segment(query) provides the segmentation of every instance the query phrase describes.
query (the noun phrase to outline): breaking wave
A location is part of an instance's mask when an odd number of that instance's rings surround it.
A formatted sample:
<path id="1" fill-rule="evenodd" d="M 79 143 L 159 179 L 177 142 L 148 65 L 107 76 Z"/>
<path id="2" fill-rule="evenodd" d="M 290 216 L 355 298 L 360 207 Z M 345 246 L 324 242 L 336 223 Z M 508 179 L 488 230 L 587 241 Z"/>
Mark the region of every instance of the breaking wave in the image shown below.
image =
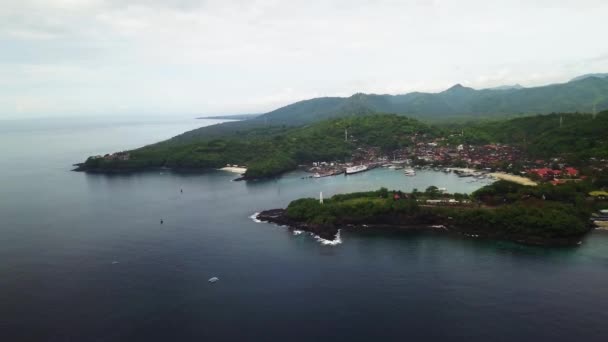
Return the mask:
<path id="1" fill-rule="evenodd" d="M 248 218 L 251 218 L 254 222 L 258 223 L 262 223 L 263 222 L 256 217 L 261 213 L 257 212 L 255 213 Z"/>
<path id="2" fill-rule="evenodd" d="M 314 238 L 319 242 L 324 245 L 328 245 L 333 246 L 341 244 L 342 242 L 340 235 L 340 230 L 338 230 L 338 231 L 334 239 L 335 240 L 330 240 L 324 239 L 317 235 L 313 235 Z"/>
<path id="3" fill-rule="evenodd" d="M 341 244 L 342 242 L 340 235 L 340 229 L 333 240 L 328 240 L 321 237 L 312 233 L 301 230 L 293 230 L 292 233 L 296 236 L 306 233 L 310 235 L 317 241 L 323 245 L 331 246 L 335 246 Z M 248 217 L 258 224 L 264 222 L 260 220 L 256 217 L 260 214 L 257 212 Z M 287 226 L 275 224 L 274 225 L 278 227 L 282 227 L 286 228 Z"/>

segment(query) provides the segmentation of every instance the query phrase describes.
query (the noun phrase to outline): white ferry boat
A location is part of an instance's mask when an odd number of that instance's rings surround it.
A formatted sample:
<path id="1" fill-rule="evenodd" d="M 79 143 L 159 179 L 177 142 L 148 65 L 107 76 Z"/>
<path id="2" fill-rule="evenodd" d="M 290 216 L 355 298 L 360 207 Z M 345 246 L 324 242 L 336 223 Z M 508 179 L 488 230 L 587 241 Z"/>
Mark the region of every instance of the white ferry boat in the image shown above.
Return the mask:
<path id="1" fill-rule="evenodd" d="M 352 174 L 362 172 L 368 170 L 368 166 L 366 165 L 356 165 L 358 166 L 354 166 L 346 168 L 346 174 Z"/>

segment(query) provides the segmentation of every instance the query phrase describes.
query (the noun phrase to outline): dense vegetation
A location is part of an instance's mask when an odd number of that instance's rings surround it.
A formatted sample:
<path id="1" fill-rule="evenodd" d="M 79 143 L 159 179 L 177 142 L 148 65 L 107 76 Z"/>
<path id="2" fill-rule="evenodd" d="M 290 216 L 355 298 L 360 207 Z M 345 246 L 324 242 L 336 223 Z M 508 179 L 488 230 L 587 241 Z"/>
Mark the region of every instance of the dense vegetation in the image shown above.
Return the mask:
<path id="1" fill-rule="evenodd" d="M 562 84 L 556 84 L 531 88 L 515 88 L 511 87 L 477 90 L 458 85 L 439 93 L 429 93 L 415 92 L 402 95 L 390 95 L 356 94 L 348 98 L 334 97 L 318 98 L 297 102 L 264 114 L 247 116 L 246 120 L 213 125 L 186 132 L 172 139 L 183 143 L 195 142 L 205 139 L 236 137 L 249 129 L 283 126 L 298 126 L 336 118 L 370 115 L 376 113 L 394 113 L 420 119 L 426 122 L 436 122 L 474 120 L 493 118 L 503 119 L 527 115 L 572 112 L 581 112 L 592 113 L 608 109 L 608 78 L 604 77 L 584 75 L 584 77 Z"/>
<path id="2" fill-rule="evenodd" d="M 452 143 L 466 143 L 476 145 L 496 142 L 509 144 L 521 147 L 530 156 L 546 157 L 563 156 L 569 157 L 574 162 L 586 161 L 591 157 L 597 157 L 604 158 L 608 157 L 608 111 L 595 114 L 555 114 L 534 116 L 501 121 L 487 122 L 477 124 L 463 125 L 459 128 L 464 132 L 464 136 L 456 136 L 452 138 Z"/>
<path id="3" fill-rule="evenodd" d="M 348 159 L 358 146 L 376 146 L 387 152 L 413 143 L 409 138 L 412 133 L 427 134 L 431 137 L 436 131 L 416 120 L 394 115 L 370 115 L 372 116 L 353 117 L 324 121 L 313 125 L 296 128 L 273 127 L 266 129 L 251 129 L 231 138 L 204 140 L 194 143 L 184 143 L 172 140 L 130 151 L 130 160 L 126 161 L 89 158 L 84 165 L 94 171 L 113 170 L 135 170 L 147 167 L 165 167 L 186 169 L 191 168 L 200 169 L 221 167 L 227 164 L 248 165 L 247 177 L 256 178 L 276 175 L 295 168 L 299 164 L 320 161 Z M 345 142 L 344 129 L 349 131 L 349 139 Z"/>
<path id="4" fill-rule="evenodd" d="M 497 121 L 460 125 L 440 125 L 430 126 L 419 121 L 396 115 L 379 115 L 357 116 L 328 120 L 300 127 L 274 126 L 253 128 L 241 131 L 236 135 L 219 138 L 202 138 L 196 141 L 173 139 L 131 151 L 129 161 L 88 158 L 84 166 L 86 170 L 104 172 L 138 170 L 151 167 L 166 167 L 178 169 L 200 169 L 221 167 L 227 164 L 239 164 L 248 166 L 247 176 L 251 178 L 274 176 L 293 169 L 298 165 L 318 161 L 347 161 L 357 147 L 378 147 L 383 152 L 389 154 L 396 149 L 411 146 L 413 133 L 428 140 L 437 137 L 449 137 L 445 142 L 454 146 L 461 143 L 476 145 L 491 143 L 505 143 L 521 147 L 526 156 L 545 158 L 563 156 L 570 165 L 583 166 L 588 163 L 590 157 L 608 158 L 608 111 L 595 114 L 555 114 L 534 116 Z M 344 141 L 344 129 L 349 131 L 349 141 Z"/>
<path id="5" fill-rule="evenodd" d="M 392 198 L 396 192 L 383 189 L 376 191 L 333 196 L 322 204 L 318 200 L 309 198 L 295 200 L 288 205 L 287 214 L 290 219 L 313 224 L 330 225 L 357 224 L 444 224 L 462 228 L 466 231 L 482 234 L 520 239 L 548 239 L 577 237 L 588 231 L 588 219 L 595 206 L 607 205 L 587 200 L 587 193 L 594 187 L 591 182 L 572 183 L 559 186 L 543 185 L 536 187 L 527 187 L 503 181 L 498 181 L 479 190 L 472 194 L 472 202 L 465 204 L 425 205 L 425 199 L 437 197 L 436 188 L 430 187 L 424 192 L 416 192 L 401 195 L 399 201 Z M 462 199 L 463 195 L 440 194 L 440 197 Z"/>
<path id="6" fill-rule="evenodd" d="M 205 127 L 182 134 L 178 139 L 182 141 L 191 141 L 206 138 L 227 137 L 252 128 L 269 126 L 296 126 L 336 118 L 367 115 L 375 113 L 394 113 L 420 119 L 426 122 L 437 122 L 449 120 L 500 118 L 528 115 L 570 112 L 581 112 L 592 113 L 608 109 L 608 78 L 590 75 L 586 75 L 566 83 L 529 88 L 501 88 L 477 90 L 458 85 L 439 93 L 429 93 L 415 92 L 399 95 L 356 94 L 346 98 L 336 97 L 323 97 L 297 102 L 251 119 Z"/>

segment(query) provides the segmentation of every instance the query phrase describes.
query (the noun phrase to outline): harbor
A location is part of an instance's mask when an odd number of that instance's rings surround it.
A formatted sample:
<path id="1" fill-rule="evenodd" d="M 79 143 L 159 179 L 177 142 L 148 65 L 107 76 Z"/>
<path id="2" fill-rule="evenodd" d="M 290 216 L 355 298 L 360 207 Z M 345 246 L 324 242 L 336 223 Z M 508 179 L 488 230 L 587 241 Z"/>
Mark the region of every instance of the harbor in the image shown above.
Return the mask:
<path id="1" fill-rule="evenodd" d="M 439 174 L 450 174 L 457 178 L 462 178 L 465 183 L 487 182 L 492 182 L 499 179 L 505 179 L 512 176 L 509 180 L 526 185 L 531 185 L 532 181 L 526 178 L 502 173 L 492 173 L 488 170 L 479 170 L 468 168 L 444 167 L 435 167 L 428 165 L 412 165 L 412 160 L 402 160 L 392 161 L 380 160 L 364 164 L 353 165 L 352 163 L 322 162 L 315 163 L 310 167 L 303 165 L 299 168 L 306 172 L 307 176 L 300 177 L 303 178 L 317 179 L 340 175 L 349 176 L 355 176 L 376 169 L 382 169 L 401 177 L 415 177 L 421 172 L 431 172 Z"/>

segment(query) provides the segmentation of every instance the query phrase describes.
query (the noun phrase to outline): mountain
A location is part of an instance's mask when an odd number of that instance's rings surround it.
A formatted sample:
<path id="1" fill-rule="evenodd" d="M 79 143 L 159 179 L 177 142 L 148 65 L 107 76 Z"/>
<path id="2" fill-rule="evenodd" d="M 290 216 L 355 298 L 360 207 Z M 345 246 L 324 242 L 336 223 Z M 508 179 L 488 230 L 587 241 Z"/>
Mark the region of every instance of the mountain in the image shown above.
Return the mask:
<path id="1" fill-rule="evenodd" d="M 224 115 L 208 116 L 198 117 L 195 119 L 206 119 L 225 120 L 245 120 L 252 119 L 261 115 L 262 114 L 233 114 L 231 115 Z"/>
<path id="2" fill-rule="evenodd" d="M 240 134 L 214 139 L 201 139 L 184 143 L 171 140 L 137 149 L 106 156 L 91 157 L 78 167 L 80 171 L 109 173 L 114 172 L 132 172 L 161 167 L 176 169 L 204 169 L 221 167 L 227 164 L 247 165 L 246 177 L 255 178 L 274 176 L 296 168 L 300 164 L 309 164 L 316 161 L 348 160 L 358 148 L 373 147 L 388 155 L 395 150 L 410 147 L 419 142 L 430 142 L 439 137 L 443 143 L 454 147 L 460 144 L 481 145 L 492 143 L 504 143 L 521 148 L 526 157 L 542 158 L 565 157 L 570 165 L 586 165 L 591 157 L 600 159 L 608 157 L 608 141 L 605 136 L 608 129 L 608 111 L 596 114 L 558 114 L 542 115 L 461 125 L 431 125 L 404 116 L 381 114 L 330 119 L 298 127 L 278 127 L 244 130 Z M 457 87 L 451 91 L 470 91 L 463 87 Z M 349 140 L 344 139 L 344 131 L 348 127 Z"/>
<path id="3" fill-rule="evenodd" d="M 495 87 L 487 88 L 485 89 L 492 90 L 504 90 L 519 89 L 523 89 L 524 87 L 519 84 L 515 84 L 513 85 L 504 85 Z"/>
<path id="4" fill-rule="evenodd" d="M 608 109 L 608 78 L 588 77 L 575 81 L 538 87 L 526 88 L 513 87 L 499 91 L 492 89 L 475 90 L 458 84 L 440 93 L 426 93 L 416 92 L 400 95 L 356 94 L 347 98 L 321 98 L 298 102 L 263 115 L 257 118 L 281 124 L 303 124 L 313 122 L 320 119 L 365 114 L 371 112 L 396 113 L 410 116 L 420 119 L 441 119 L 463 117 L 491 117 L 522 114 L 545 114 L 555 112 L 590 112 Z"/>
<path id="5" fill-rule="evenodd" d="M 582 78 L 565 83 L 526 88 L 513 87 L 500 89 L 484 89 L 478 90 L 457 84 L 444 91 L 437 93 L 414 92 L 400 95 L 385 95 L 357 93 L 349 97 L 321 97 L 297 102 L 247 120 L 225 123 L 196 129 L 173 138 L 172 142 L 187 142 L 202 139 L 211 139 L 238 134 L 257 127 L 262 131 L 268 127 L 298 126 L 312 123 L 327 119 L 367 115 L 374 113 L 393 113 L 428 121 L 454 120 L 463 118 L 472 119 L 481 119 L 561 112 L 583 112 L 592 113 L 608 109 L 608 77 L 581 76 Z"/>
<path id="6" fill-rule="evenodd" d="M 608 77 L 608 73 L 589 73 L 591 74 L 586 74 L 573 78 L 570 82 L 578 81 L 584 79 L 592 77 L 600 78 L 604 78 Z"/>

